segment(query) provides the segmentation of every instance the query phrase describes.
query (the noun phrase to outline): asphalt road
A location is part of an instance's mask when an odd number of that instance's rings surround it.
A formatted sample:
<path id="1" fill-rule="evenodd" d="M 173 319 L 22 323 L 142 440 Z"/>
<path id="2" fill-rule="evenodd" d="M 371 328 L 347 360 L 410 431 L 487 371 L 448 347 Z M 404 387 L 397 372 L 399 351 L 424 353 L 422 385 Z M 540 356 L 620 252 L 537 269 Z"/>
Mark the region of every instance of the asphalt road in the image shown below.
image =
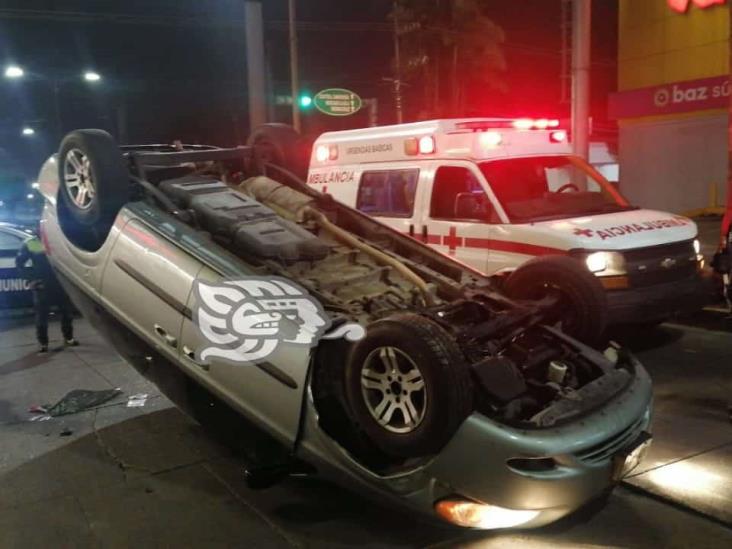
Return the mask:
<path id="1" fill-rule="evenodd" d="M 619 486 L 604 507 L 592 507 L 558 524 L 536 531 L 512 533 L 468 532 L 415 522 L 413 518 L 316 479 L 288 480 L 269 490 L 255 492 L 245 486 L 242 473 L 246 455 L 212 440 L 199 426 L 187 418 L 113 353 L 82 320 L 76 329 L 83 346 L 37 356 L 32 326 L 9 323 L 0 331 L 0 547 L 345 547 L 639 547 L 732 547 L 732 427 L 725 408 L 731 394 L 730 381 L 732 330 L 720 317 L 691 319 L 709 330 L 675 323 L 646 333 L 628 332 L 616 336 L 638 351 L 655 380 L 655 441 L 651 454 L 627 486 Z M 43 421 L 34 420 L 28 406 L 55 401 L 72 389 L 104 389 L 119 387 L 125 394 L 94 411 Z M 127 407 L 128 396 L 140 393 L 149 395 L 143 407 Z"/>

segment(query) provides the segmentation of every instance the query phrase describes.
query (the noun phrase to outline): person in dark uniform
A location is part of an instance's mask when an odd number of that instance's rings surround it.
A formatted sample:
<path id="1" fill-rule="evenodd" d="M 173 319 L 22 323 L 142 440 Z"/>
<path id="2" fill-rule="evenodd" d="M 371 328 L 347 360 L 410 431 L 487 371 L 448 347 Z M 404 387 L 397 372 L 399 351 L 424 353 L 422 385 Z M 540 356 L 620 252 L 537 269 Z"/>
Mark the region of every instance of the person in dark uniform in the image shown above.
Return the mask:
<path id="1" fill-rule="evenodd" d="M 48 353 L 48 318 L 51 305 L 57 305 L 61 318 L 61 328 L 65 346 L 77 346 L 78 342 L 73 336 L 73 308 L 68 297 L 63 289 L 50 265 L 43 242 L 37 237 L 33 237 L 25 242 L 17 254 L 15 262 L 20 275 L 30 282 L 30 286 L 33 291 L 36 320 L 36 334 L 40 349 L 40 353 Z M 31 266 L 26 266 L 30 260 Z"/>

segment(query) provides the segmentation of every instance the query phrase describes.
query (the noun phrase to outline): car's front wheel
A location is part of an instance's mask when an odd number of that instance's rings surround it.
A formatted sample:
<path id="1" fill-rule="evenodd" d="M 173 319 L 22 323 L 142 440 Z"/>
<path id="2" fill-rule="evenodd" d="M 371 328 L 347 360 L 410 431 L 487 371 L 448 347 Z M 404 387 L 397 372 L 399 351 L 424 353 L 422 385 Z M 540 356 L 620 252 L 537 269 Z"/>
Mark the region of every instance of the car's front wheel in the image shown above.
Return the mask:
<path id="1" fill-rule="evenodd" d="M 369 326 L 366 337 L 355 345 L 350 354 L 345 377 L 347 398 L 355 420 L 377 447 L 388 454 L 406 457 L 419 457 L 437 452 L 448 442 L 461 423 L 472 411 L 472 387 L 469 370 L 460 349 L 452 337 L 435 322 L 416 314 L 399 314 L 376 322 Z"/>
<path id="2" fill-rule="evenodd" d="M 607 299 L 602 283 L 576 259 L 564 256 L 546 256 L 534 258 L 522 265 L 508 277 L 503 288 L 504 292 L 511 298 L 519 300 L 538 300 L 551 296 L 556 297 L 556 303 L 550 315 L 549 322 L 556 322 L 568 334 L 584 342 L 592 345 L 600 343 L 608 325 L 608 310 Z"/>

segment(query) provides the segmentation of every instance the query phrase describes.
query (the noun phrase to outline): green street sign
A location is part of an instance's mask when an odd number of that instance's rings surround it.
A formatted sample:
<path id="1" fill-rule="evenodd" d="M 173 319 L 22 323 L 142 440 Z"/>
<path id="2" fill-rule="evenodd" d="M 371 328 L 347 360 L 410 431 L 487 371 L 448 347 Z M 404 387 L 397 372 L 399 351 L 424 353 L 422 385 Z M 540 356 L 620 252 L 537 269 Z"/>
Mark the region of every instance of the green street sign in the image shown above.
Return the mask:
<path id="1" fill-rule="evenodd" d="M 327 115 L 334 116 L 349 116 L 359 111 L 362 106 L 362 101 L 360 97 L 351 90 L 336 88 L 322 90 L 313 97 L 313 103 L 318 110 Z"/>

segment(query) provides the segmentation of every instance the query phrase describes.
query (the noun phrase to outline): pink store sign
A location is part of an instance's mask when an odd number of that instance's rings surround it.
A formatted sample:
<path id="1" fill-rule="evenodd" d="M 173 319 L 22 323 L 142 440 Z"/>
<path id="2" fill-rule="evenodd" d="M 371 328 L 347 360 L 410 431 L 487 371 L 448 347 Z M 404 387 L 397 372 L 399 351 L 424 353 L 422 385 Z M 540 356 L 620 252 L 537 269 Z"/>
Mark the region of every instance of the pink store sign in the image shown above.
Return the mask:
<path id="1" fill-rule="evenodd" d="M 730 101 L 730 75 L 725 75 L 716 77 L 672 83 L 665 85 L 643 88 L 611 94 L 609 100 L 609 114 L 610 118 L 616 119 L 668 114 L 722 108 L 728 108 Z"/>
<path id="2" fill-rule="evenodd" d="M 717 5 L 725 4 L 726 0 L 668 0 L 669 6 L 674 10 L 680 13 L 685 13 L 688 9 L 691 3 L 702 9 Z"/>

